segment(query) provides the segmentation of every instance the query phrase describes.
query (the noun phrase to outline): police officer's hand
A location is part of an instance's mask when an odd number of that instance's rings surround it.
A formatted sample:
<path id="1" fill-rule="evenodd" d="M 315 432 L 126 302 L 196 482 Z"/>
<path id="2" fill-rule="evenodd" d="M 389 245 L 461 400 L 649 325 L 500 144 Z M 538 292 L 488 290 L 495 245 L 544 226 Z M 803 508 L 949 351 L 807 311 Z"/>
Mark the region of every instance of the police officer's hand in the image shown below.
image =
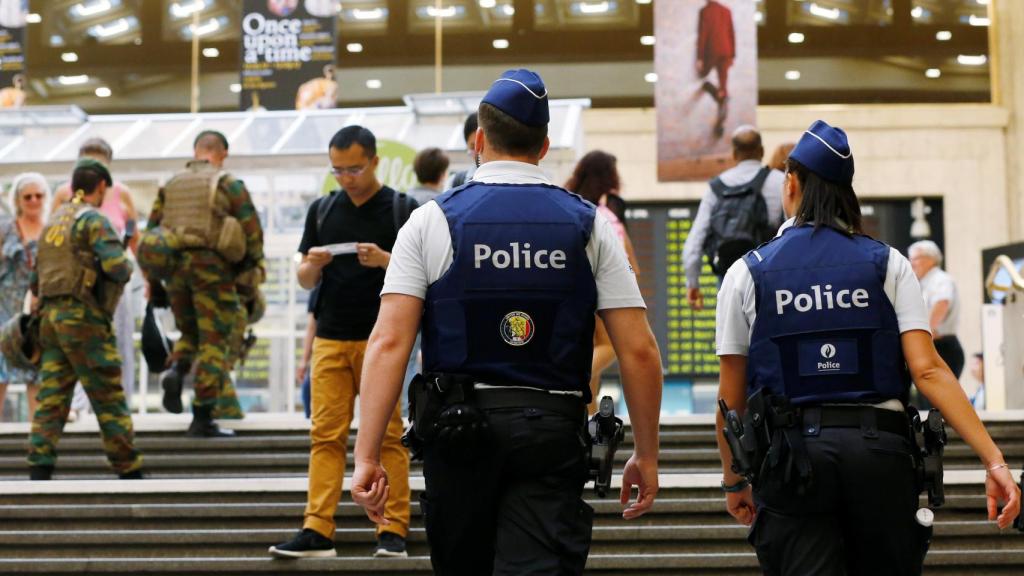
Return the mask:
<path id="1" fill-rule="evenodd" d="M 1021 493 L 1008 468 L 1002 467 L 989 472 L 986 477 L 986 490 L 988 514 L 988 519 L 997 521 L 998 526 L 1002 529 L 1008 528 L 1019 514 L 1021 507 Z M 999 503 L 1003 503 L 1001 513 L 998 508 Z"/>
<path id="2" fill-rule="evenodd" d="M 376 268 L 387 268 L 390 261 L 390 253 L 385 251 L 373 243 L 357 243 L 357 254 L 360 264 L 365 267 Z"/>
<path id="3" fill-rule="evenodd" d="M 357 461 L 353 475 L 351 491 L 354 501 L 363 508 L 370 520 L 379 525 L 387 525 L 391 523 L 384 517 L 385 505 L 390 491 L 386 472 L 379 462 Z"/>
<path id="4" fill-rule="evenodd" d="M 703 310 L 703 297 L 700 291 L 699 287 L 688 288 L 688 297 L 689 303 L 692 308 L 696 310 Z"/>
<path id="5" fill-rule="evenodd" d="M 747 526 L 751 525 L 754 519 L 756 511 L 752 496 L 752 488 L 748 485 L 743 491 L 731 493 L 726 493 L 727 508 L 728 512 L 742 524 Z"/>
<path id="6" fill-rule="evenodd" d="M 622 479 L 622 486 L 620 494 L 620 502 L 624 507 L 628 503 L 632 494 L 632 489 L 635 484 L 638 489 L 637 500 L 626 508 L 623 513 L 623 518 L 628 520 L 638 518 L 651 509 L 658 491 L 658 480 L 657 461 L 638 458 L 635 452 L 627 462 L 624 468 Z"/>

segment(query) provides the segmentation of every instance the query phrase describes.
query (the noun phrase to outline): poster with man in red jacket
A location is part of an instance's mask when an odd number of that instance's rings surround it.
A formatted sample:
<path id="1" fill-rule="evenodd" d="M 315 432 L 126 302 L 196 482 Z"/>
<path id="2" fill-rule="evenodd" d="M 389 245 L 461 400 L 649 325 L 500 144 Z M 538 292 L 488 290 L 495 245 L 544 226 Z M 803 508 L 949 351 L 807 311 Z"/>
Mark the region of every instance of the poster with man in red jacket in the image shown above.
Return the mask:
<path id="1" fill-rule="evenodd" d="M 722 137 L 742 124 L 755 124 L 757 99 L 757 61 L 755 12 L 754 3 L 747 0 L 680 0 L 655 3 L 656 56 L 659 157 L 659 180 L 705 180 L 729 167 L 731 152 L 728 139 Z"/>

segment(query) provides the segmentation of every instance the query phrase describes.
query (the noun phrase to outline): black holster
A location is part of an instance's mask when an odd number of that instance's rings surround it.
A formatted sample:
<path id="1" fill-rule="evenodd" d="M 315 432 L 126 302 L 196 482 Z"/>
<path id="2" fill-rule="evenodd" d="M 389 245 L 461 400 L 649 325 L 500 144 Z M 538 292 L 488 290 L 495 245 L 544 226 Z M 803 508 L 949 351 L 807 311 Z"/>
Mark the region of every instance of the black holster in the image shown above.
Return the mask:
<path id="1" fill-rule="evenodd" d="M 762 388 L 748 398 L 746 411 L 740 416 L 720 399 L 720 407 L 726 424 L 722 431 L 733 455 L 732 470 L 743 476 L 756 487 L 770 475 L 785 485 L 794 487 L 798 493 L 803 493 L 812 483 L 812 469 L 801 431 L 801 411 L 791 405 L 785 397 L 769 395 Z"/>
<path id="2" fill-rule="evenodd" d="M 927 491 L 930 507 L 938 507 L 944 505 L 944 471 L 943 464 L 944 448 L 947 443 L 947 438 L 944 419 L 938 409 L 931 409 L 927 419 L 922 421 L 919 412 L 912 406 L 908 406 L 907 411 L 911 426 L 910 437 L 915 446 L 914 452 L 917 477 L 919 488 L 921 492 Z"/>
<path id="3" fill-rule="evenodd" d="M 428 445 L 437 443 L 451 458 L 459 460 L 471 459 L 482 446 L 489 428 L 486 417 L 474 403 L 474 380 L 471 376 L 448 374 L 417 374 L 410 383 L 408 394 L 410 425 L 401 442 L 411 450 L 413 459 L 421 459 L 423 449 Z"/>

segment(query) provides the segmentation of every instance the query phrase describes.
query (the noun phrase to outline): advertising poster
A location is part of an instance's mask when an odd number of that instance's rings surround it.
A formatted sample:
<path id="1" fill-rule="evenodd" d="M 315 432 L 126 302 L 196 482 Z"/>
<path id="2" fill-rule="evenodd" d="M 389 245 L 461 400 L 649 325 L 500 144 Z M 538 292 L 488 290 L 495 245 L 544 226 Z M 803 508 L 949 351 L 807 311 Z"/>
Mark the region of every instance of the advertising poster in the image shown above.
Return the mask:
<path id="1" fill-rule="evenodd" d="M 27 0 L 0 0 L 0 108 L 16 108 L 23 105 L 26 97 L 25 61 L 25 40 L 27 9 Z"/>
<path id="2" fill-rule="evenodd" d="M 337 86 L 334 69 L 337 2 L 330 0 L 244 0 L 242 6 L 242 32 L 240 109 L 245 110 L 278 110 L 335 108 L 337 99 Z"/>
<path id="3" fill-rule="evenodd" d="M 413 162 L 417 151 L 404 143 L 386 139 L 377 139 L 377 154 L 380 159 L 376 173 L 378 179 L 381 183 L 399 191 L 405 191 L 413 187 L 417 184 L 416 176 L 413 169 Z M 338 182 L 332 174 L 328 171 L 323 182 L 321 190 L 322 194 L 327 194 L 339 188 Z"/>
<path id="4" fill-rule="evenodd" d="M 660 181 L 707 180 L 732 165 L 730 135 L 740 125 L 756 123 L 757 89 L 757 31 L 754 17 L 755 3 L 748 0 L 678 0 L 655 3 L 655 34 L 658 39 L 655 54 L 658 143 L 658 175 Z"/>

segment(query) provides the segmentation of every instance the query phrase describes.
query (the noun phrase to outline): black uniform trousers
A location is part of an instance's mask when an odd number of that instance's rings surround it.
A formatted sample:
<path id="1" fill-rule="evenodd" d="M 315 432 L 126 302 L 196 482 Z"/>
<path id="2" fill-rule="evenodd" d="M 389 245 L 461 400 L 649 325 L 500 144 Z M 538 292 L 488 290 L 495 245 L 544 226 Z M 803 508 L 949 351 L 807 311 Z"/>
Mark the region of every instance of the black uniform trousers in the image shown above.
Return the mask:
<path id="1" fill-rule="evenodd" d="M 804 423 L 804 439 L 813 469 L 813 484 L 801 495 L 774 470 L 753 492 L 757 511 L 748 539 L 755 548 L 761 568 L 767 576 L 909 576 L 921 574 L 927 532 L 915 520 L 919 494 L 908 437 L 884 431 L 863 431 L 857 428 L 817 428 L 814 435 L 807 435 L 809 426 Z"/>
<path id="2" fill-rule="evenodd" d="M 429 444 L 424 451 L 424 473 L 426 488 L 420 499 L 434 572 L 439 576 L 536 575 L 582 575 L 591 542 L 593 510 L 581 497 L 587 474 L 582 416 L 575 420 L 557 412 L 534 408 L 504 408 L 485 411 L 490 424 L 490 444 L 473 457 L 448 454 L 437 444 Z"/>

